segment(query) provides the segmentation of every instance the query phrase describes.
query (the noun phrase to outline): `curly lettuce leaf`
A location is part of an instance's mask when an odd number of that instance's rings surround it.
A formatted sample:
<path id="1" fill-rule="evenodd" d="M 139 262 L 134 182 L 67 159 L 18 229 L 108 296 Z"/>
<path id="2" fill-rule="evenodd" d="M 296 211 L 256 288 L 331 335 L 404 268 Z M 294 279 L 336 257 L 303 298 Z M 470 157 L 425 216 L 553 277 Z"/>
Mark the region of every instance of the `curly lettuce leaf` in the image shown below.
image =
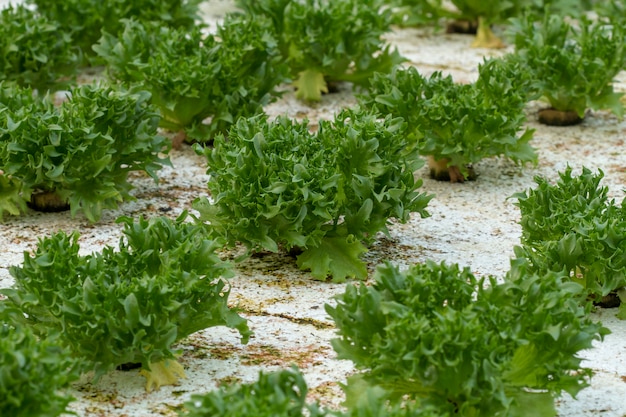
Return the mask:
<path id="1" fill-rule="evenodd" d="M 327 237 L 323 238 L 318 246 L 305 249 L 303 253 L 298 256 L 297 261 L 298 266 L 302 269 L 309 269 L 313 277 L 319 280 L 325 280 L 328 276 L 332 277 L 334 282 L 344 282 L 346 278 L 354 278 L 362 280 L 367 279 L 367 268 L 360 258 L 361 255 L 367 252 L 367 248 L 352 236 L 346 237 Z"/>

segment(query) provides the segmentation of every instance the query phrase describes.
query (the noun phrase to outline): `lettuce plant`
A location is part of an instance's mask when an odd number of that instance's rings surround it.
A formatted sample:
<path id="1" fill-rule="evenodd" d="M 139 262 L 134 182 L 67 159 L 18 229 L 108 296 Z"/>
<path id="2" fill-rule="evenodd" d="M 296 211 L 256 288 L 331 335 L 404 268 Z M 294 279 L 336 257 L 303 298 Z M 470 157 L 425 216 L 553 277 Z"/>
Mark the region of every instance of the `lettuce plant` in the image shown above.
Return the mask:
<path id="1" fill-rule="evenodd" d="M 491 28 L 492 24 L 502 21 L 509 17 L 512 12 L 514 13 L 517 4 L 526 0 L 494 0 L 487 2 L 479 0 L 450 0 L 458 10 L 458 14 L 457 19 L 469 20 L 478 22 L 476 36 L 471 46 L 485 48 L 500 48 L 504 47 L 504 43 L 494 34 Z"/>
<path id="2" fill-rule="evenodd" d="M 428 406 L 419 406 L 412 402 L 390 402 L 388 392 L 379 386 L 373 386 L 363 382 L 358 374 L 355 376 L 349 376 L 347 385 L 342 385 L 346 395 L 346 401 L 342 404 L 345 410 L 329 412 L 327 415 L 337 417 L 452 417 L 452 415 L 443 412 L 439 408 Z"/>
<path id="3" fill-rule="evenodd" d="M 14 322 L 18 312 L 13 311 L 9 312 L 4 301 L 0 301 L 0 364 L 0 415 L 15 417 L 56 417 L 68 411 L 67 406 L 74 399 L 61 391 L 68 387 L 70 383 L 78 378 L 77 368 L 68 351 L 56 343 L 56 338 L 38 339 L 30 328 Z"/>
<path id="4" fill-rule="evenodd" d="M 333 411 L 326 409 L 320 409 L 317 403 L 308 404 L 305 402 L 308 389 L 303 374 L 294 366 L 291 370 L 284 370 L 271 373 L 260 372 L 258 379 L 254 383 L 230 385 L 206 394 L 194 394 L 185 405 L 185 410 L 179 413 L 180 417 L 245 417 L 253 415 L 260 417 L 320 417 L 324 416 L 331 417 L 449 417 L 438 413 L 435 409 L 417 409 L 409 404 L 388 404 L 386 393 L 381 388 L 367 386 L 358 392 L 349 392 L 343 411 Z"/>
<path id="5" fill-rule="evenodd" d="M 104 0 L 100 1 L 86 0 L 26 0 L 27 4 L 36 6 L 36 10 L 44 17 L 58 25 L 60 32 L 71 35 L 75 42 L 80 48 L 84 55 L 93 58 L 94 54 L 92 48 L 101 36 L 102 32 L 117 33 L 123 28 L 122 19 L 131 18 L 144 22 L 155 21 L 162 26 L 191 29 L 199 18 L 199 5 L 202 0 L 136 0 L 132 1 L 118 0 Z"/>
<path id="6" fill-rule="evenodd" d="M 334 83 L 347 81 L 359 86 L 367 86 L 369 78 L 376 72 L 389 72 L 393 66 L 405 60 L 397 52 L 384 44 L 381 36 L 390 30 L 391 12 L 387 9 L 380 9 L 380 0 L 240 0 L 238 4 L 253 15 L 264 15 L 270 17 L 278 37 L 283 56 L 291 71 L 297 98 L 306 101 L 320 101 L 322 93 L 327 93 Z"/>
<path id="7" fill-rule="evenodd" d="M 360 105 L 367 107 L 375 107 L 380 114 L 401 117 L 407 121 L 406 134 L 410 141 L 419 142 L 420 154 L 431 156 L 431 174 L 433 178 L 455 182 L 474 177 L 471 165 L 484 158 L 502 155 L 514 161 L 523 163 L 536 161 L 536 153 L 529 143 L 533 134 L 533 129 L 524 129 L 525 114 L 524 109 L 527 100 L 525 74 L 515 59 L 485 61 L 479 68 L 479 78 L 474 84 L 458 84 L 450 77 L 437 72 L 425 79 L 415 68 L 397 68 L 388 75 L 377 74 L 373 79 L 369 91 L 359 98 Z"/>
<path id="8" fill-rule="evenodd" d="M 409 27 L 428 25 L 433 25 L 438 26 L 439 20 L 447 15 L 448 10 L 443 7 L 443 0 L 388 0 L 383 2 L 392 9 L 393 17 L 393 22 L 402 26 Z"/>
<path id="9" fill-rule="evenodd" d="M 479 0 L 451 0 L 452 7 L 440 0 L 399 0 L 401 4 L 408 7 L 409 12 L 405 19 L 419 21 L 419 17 L 413 17 L 414 13 L 424 13 L 432 19 L 438 19 L 442 17 L 457 22 L 466 22 L 466 25 L 456 25 L 451 28 L 464 27 L 463 33 L 474 33 L 474 27 L 476 35 L 471 46 L 477 48 L 503 48 L 505 45 L 499 37 L 495 35 L 491 28 L 493 24 L 502 23 L 511 17 L 515 16 L 536 3 L 540 3 L 542 8 L 546 10 L 545 2 L 540 0 L 493 0 L 488 2 Z"/>
<path id="10" fill-rule="evenodd" d="M 609 25 L 602 21 L 592 22 L 588 18 L 581 17 L 577 26 L 568 23 L 561 15 L 548 15 L 539 23 L 535 18 L 515 19 L 511 21 L 516 53 L 523 61 L 532 74 L 532 88 L 549 103 L 554 110 L 574 113 L 574 121 L 580 121 L 584 116 L 587 109 L 597 110 L 608 109 L 620 118 L 623 114 L 622 93 L 615 92 L 612 85 L 613 79 L 624 66 L 626 58 L 626 32 L 622 24 Z M 554 124 L 564 124 L 557 119 Z M 539 119 L 549 124 L 549 120 Z"/>
<path id="11" fill-rule="evenodd" d="M 49 90 L 55 90 L 65 88 L 76 71 L 77 66 L 81 59 L 80 51 L 73 44 L 73 40 L 70 34 L 62 31 L 57 23 L 48 20 L 22 5 L 9 5 L 0 11 L 0 81 L 11 81 L 23 86 L 28 86 L 37 90 L 42 94 Z"/>
<path id="12" fill-rule="evenodd" d="M 592 0 L 529 0 L 525 10 L 540 16 L 547 14 L 558 14 L 564 16 L 571 16 L 577 18 L 596 7 L 596 4 L 604 3 L 606 2 L 595 2 Z"/>
<path id="13" fill-rule="evenodd" d="M 284 370 L 271 373 L 260 372 L 257 381 L 249 384 L 234 384 L 203 395 L 197 394 L 192 396 L 190 400 L 185 403 L 186 410 L 178 415 L 182 417 L 246 417 L 254 415 L 256 417 L 320 417 L 324 415 L 316 404 L 310 404 L 305 403 L 308 388 L 303 376 L 298 369 Z"/>
<path id="14" fill-rule="evenodd" d="M 225 133 L 230 125 L 239 117 L 256 115 L 263 112 L 263 106 L 278 98 L 278 85 L 286 79 L 287 69 L 280 57 L 270 24 L 260 17 L 255 19 L 229 16 L 218 27 L 216 34 L 204 35 L 199 27 L 189 30 L 175 30 L 129 20 L 125 20 L 125 28 L 116 36 L 105 33 L 94 49 L 109 64 L 109 74 L 125 82 L 136 82 L 152 93 L 152 101 L 160 110 L 162 117 L 160 126 L 175 132 L 184 131 L 193 140 L 208 141 L 217 133 Z M 202 122 L 207 118 L 211 119 L 207 125 Z"/>
<path id="15" fill-rule="evenodd" d="M 81 210 L 90 221 L 98 221 L 103 208 L 115 208 L 121 201 L 133 199 L 129 192 L 133 186 L 126 180 L 130 171 L 144 171 L 157 181 L 156 171 L 169 161 L 158 154 L 167 149 L 165 139 L 157 134 L 158 116 L 149 105 L 150 94 L 144 91 L 132 91 L 97 85 L 86 85 L 72 89 L 67 101 L 57 109 L 48 97 L 36 98 L 30 89 L 24 89 L 6 84 L 0 84 L 0 164 L 3 172 L 0 176 L 0 195 L 5 197 L 0 205 L 0 213 L 18 214 L 24 210 L 27 201 L 44 210 L 51 207 L 62 209 L 68 205 L 73 216 Z"/>
<path id="16" fill-rule="evenodd" d="M 176 381 L 185 372 L 175 359 L 177 352 L 173 346 L 179 340 L 197 331 L 214 326 L 226 326 L 237 329 L 241 335 L 242 342 L 246 343 L 251 333 L 245 320 L 227 306 L 229 288 L 222 278 L 233 274 L 230 265 L 220 260 L 214 252 L 221 247 L 218 241 L 207 239 L 200 227 L 185 221 L 185 214 L 174 221 L 163 217 L 149 220 L 122 218 L 124 236 L 117 247 L 105 246 L 102 251 L 83 256 L 79 255 L 78 234 L 58 233 L 40 240 L 34 254 L 25 253 L 23 265 L 10 267 L 10 273 L 16 279 L 13 288 L 1 290 L 9 301 L 24 314 L 24 322 L 44 335 L 59 331 L 61 342 L 70 349 L 74 357 L 85 360 L 85 371 L 94 370 L 97 378 L 123 364 L 140 363 L 147 378 L 147 390 Z"/>
<path id="17" fill-rule="evenodd" d="M 452 13 L 452 17 L 461 20 L 477 21 L 477 27 L 476 37 L 472 45 L 474 47 L 501 48 L 505 46 L 501 39 L 494 34 L 491 28 L 492 24 L 508 22 L 508 18 L 517 17 L 523 14 L 531 14 L 539 16 L 548 16 L 554 14 L 580 16 L 584 10 L 591 8 L 590 0 L 492 0 L 488 2 L 480 0 L 450 0 L 457 9 L 457 13 Z"/>
<path id="18" fill-rule="evenodd" d="M 588 307 L 582 307 L 575 299 L 583 289 L 580 285 L 565 281 L 563 274 L 551 272 L 542 275 L 530 273 L 523 265 L 514 265 L 502 284 L 493 276 L 478 279 L 466 268 L 427 261 L 403 271 L 388 263 L 377 268 L 374 285 L 348 285 L 344 294 L 337 295 L 337 306 L 326 305 L 326 310 L 337 326 L 339 337 L 331 342 L 340 359 L 351 359 L 362 372 L 351 378 L 346 389 L 363 392 L 366 386 L 379 387 L 393 405 L 404 400 L 417 409 L 436 410 L 442 415 L 475 416 L 555 416 L 554 397 L 565 391 L 574 395 L 587 385 L 591 370 L 581 367 L 580 351 L 590 348 L 594 340 L 600 340 L 609 331 L 587 317 Z"/>
<path id="19" fill-rule="evenodd" d="M 186 43 L 188 39 L 180 34 L 175 30 L 161 26 L 153 22 L 141 22 L 131 18 L 122 20 L 123 25 L 117 33 L 103 32 L 101 38 L 91 47 L 106 64 L 106 72 L 110 79 L 126 84 L 142 82 L 145 78 L 143 69 L 161 41 L 171 48 L 176 46 L 180 47 L 179 40 Z M 189 38 L 196 37 L 197 43 L 190 42 L 188 49 L 192 50 L 199 45 L 201 31 L 193 30 Z M 176 37 L 169 41 L 163 39 Z"/>
<path id="20" fill-rule="evenodd" d="M 201 220 L 209 225 L 211 232 L 226 239 L 231 246 L 240 241 L 251 250 L 286 251 L 303 251 L 296 260 L 302 269 L 310 269 L 316 279 L 326 279 L 329 274 L 337 283 L 348 277 L 366 278 L 366 264 L 358 258 L 367 248 L 363 245 L 372 239 L 377 232 L 386 232 L 389 219 L 394 218 L 404 223 L 412 212 L 427 216 L 425 208 L 431 197 L 416 191 L 423 184 L 412 173 L 424 163 L 417 157 L 416 147 L 409 145 L 402 134 L 404 127 L 402 120 L 389 117 L 378 121 L 375 115 L 364 110 L 347 109 L 338 114 L 333 121 L 321 121 L 317 133 L 310 133 L 306 122 L 297 122 L 282 116 L 271 122 L 264 117 L 241 119 L 230 129 L 228 139 L 217 135 L 213 148 L 203 149 L 208 161 L 209 187 L 212 199 L 200 198 L 193 205 L 201 214 Z"/>
<path id="21" fill-rule="evenodd" d="M 600 301 L 602 297 L 626 285 L 626 199 L 619 205 L 607 198 L 608 188 L 599 185 L 603 175 L 602 170 L 595 174 L 585 167 L 579 176 L 572 176 L 572 170 L 569 166 L 563 173 L 559 173 L 559 180 L 555 185 L 540 177 L 535 178 L 538 187 L 514 195 L 521 212 L 520 223 L 522 227 L 521 246 L 515 249 L 516 256 L 527 263 L 529 268 L 540 273 L 547 271 L 564 271 L 573 281 L 581 284 L 585 289 L 584 296 Z M 626 309 L 622 303 L 620 315 L 626 318 Z"/>
<path id="22" fill-rule="evenodd" d="M 449 23 L 447 28 L 448 32 L 465 33 L 478 33 L 472 45 L 482 47 L 503 47 L 503 42 L 491 31 L 491 25 L 505 23 L 510 18 L 530 13 L 540 16 L 553 13 L 578 17 L 595 6 L 592 0 L 512 0 L 483 2 L 471 0 L 451 0 L 448 4 L 441 0 L 384 0 L 386 4 L 391 7 L 395 17 L 395 22 L 404 26 L 417 26 L 427 24 L 433 24 L 437 26 L 442 18 L 447 19 Z M 597 7 L 602 7 L 606 2 L 599 2 Z"/>
<path id="23" fill-rule="evenodd" d="M 599 2 L 595 2 L 593 9 L 597 12 L 601 19 L 608 20 L 613 24 L 618 25 L 623 25 L 626 21 L 626 1 L 622 0 L 605 0 L 607 1 Z"/>

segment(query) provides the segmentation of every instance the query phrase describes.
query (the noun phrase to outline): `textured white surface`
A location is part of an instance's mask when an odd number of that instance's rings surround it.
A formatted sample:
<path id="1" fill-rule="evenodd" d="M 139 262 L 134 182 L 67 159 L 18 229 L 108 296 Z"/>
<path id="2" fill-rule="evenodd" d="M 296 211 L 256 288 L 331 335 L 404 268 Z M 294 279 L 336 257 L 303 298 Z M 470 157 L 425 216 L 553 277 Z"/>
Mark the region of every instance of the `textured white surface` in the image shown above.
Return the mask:
<path id="1" fill-rule="evenodd" d="M 111 373 L 94 385 L 86 375 L 71 391 L 77 399 L 71 407 L 81 416 L 109 416 L 114 417 L 175 416 L 177 407 L 192 394 L 214 389 L 220 381 L 235 380 L 252 381 L 260 369 L 278 369 L 295 362 L 303 369 L 314 397 L 329 405 L 337 405 L 341 400 L 337 386 L 352 370 L 351 363 L 336 360 L 329 341 L 333 336 L 332 326 L 322 307 L 333 295 L 343 291 L 344 285 L 315 282 L 297 268 L 291 257 L 273 254 L 260 258 L 251 258 L 239 266 L 233 285 L 231 300 L 244 308 L 255 336 L 248 345 L 241 345 L 234 331 L 217 328 L 199 332 L 179 344 L 184 353 L 181 360 L 189 377 L 176 387 L 164 387 L 150 394 L 144 392 L 144 379 L 135 371 Z M 520 240 L 519 212 L 508 197 L 533 186 L 535 174 L 552 178 L 569 164 L 577 171 L 584 165 L 593 170 L 600 168 L 607 174 L 603 183 L 609 186 L 614 197 L 621 201 L 626 183 L 625 123 L 604 112 L 590 113 L 582 125 L 569 128 L 552 128 L 539 125 L 534 121 L 538 103 L 528 105 L 529 125 L 537 130 L 532 144 L 539 150 L 538 167 L 520 168 L 504 160 L 490 159 L 477 164 L 478 181 L 462 184 L 441 183 L 428 179 L 425 168 L 415 174 L 425 179 L 423 190 L 436 195 L 429 206 L 431 217 L 426 219 L 413 218 L 408 224 L 391 226 L 391 239 L 381 237 L 367 254 L 370 270 L 385 259 L 405 265 L 431 259 L 468 265 L 475 274 L 502 276 L 508 269 L 513 246 Z M 148 178 L 137 175 L 133 179 L 137 201 L 124 204 L 118 210 L 106 212 L 99 223 L 92 225 L 81 216 L 71 219 L 69 213 L 45 214 L 32 212 L 0 223 L 0 288 L 12 285 L 8 267 L 21 262 L 23 252 L 34 249 L 38 238 L 60 230 L 80 230 L 80 243 L 84 252 L 99 250 L 106 244 L 116 245 L 121 228 L 113 222 L 119 215 L 174 216 L 188 208 L 195 197 L 206 192 L 205 163 L 189 147 L 171 153 L 173 167 L 160 171 L 161 183 L 157 186 Z M 560 417 L 594 416 L 626 417 L 626 322 L 615 319 L 615 311 L 606 310 L 593 314 L 614 332 L 584 355 L 584 365 L 595 370 L 591 386 L 580 393 L 577 400 L 564 396 L 558 403 Z M 471 38 L 409 29 L 396 31 L 387 38 L 424 73 L 442 70 L 461 82 L 473 80 L 484 57 L 503 53 L 469 48 Z M 268 113 L 309 119 L 330 118 L 337 109 L 355 102 L 349 90 L 324 97 L 321 103 L 310 107 L 296 101 L 291 93 L 267 109 Z M 212 24 L 233 7 L 231 1 L 208 1 L 203 4 L 203 14 Z M 622 73 L 617 88 L 626 91 L 626 75 Z M 0 7 L 9 2 L 0 0 Z"/>

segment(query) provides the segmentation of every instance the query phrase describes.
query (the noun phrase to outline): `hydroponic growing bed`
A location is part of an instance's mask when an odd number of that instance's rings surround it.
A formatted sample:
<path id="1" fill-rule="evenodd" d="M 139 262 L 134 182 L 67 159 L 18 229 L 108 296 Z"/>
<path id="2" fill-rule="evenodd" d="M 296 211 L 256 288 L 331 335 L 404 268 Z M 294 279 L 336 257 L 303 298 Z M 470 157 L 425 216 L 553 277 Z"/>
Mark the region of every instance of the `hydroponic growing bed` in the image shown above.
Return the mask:
<path id="1" fill-rule="evenodd" d="M 186 377 L 147 393 L 146 379 L 138 369 L 110 371 L 94 382 L 92 373 L 83 374 L 68 391 L 75 399 L 68 408 L 80 416 L 177 416 L 191 395 L 205 393 L 231 383 L 250 383 L 258 379 L 258 372 L 287 369 L 295 364 L 303 373 L 309 389 L 307 399 L 338 410 L 344 398 L 340 384 L 357 371 L 350 360 L 338 360 L 330 341 L 338 334 L 324 306 L 336 306 L 335 297 L 346 292 L 346 282 L 315 279 L 310 272 L 301 270 L 293 255 L 262 250 L 235 264 L 228 305 L 237 306 L 253 334 L 245 345 L 236 329 L 218 326 L 192 333 L 177 343 Z M 601 184 L 608 187 L 609 197 L 622 202 L 626 181 L 625 122 L 606 110 L 588 111 L 582 124 L 566 127 L 551 127 L 537 123 L 537 113 L 545 104 L 533 100 L 523 109 L 527 119 L 522 128 L 535 129 L 530 145 L 536 149 L 537 163 L 520 166 L 505 158 L 487 158 L 473 164 L 476 180 L 457 183 L 432 180 L 426 165 L 415 171 L 415 178 L 424 181 L 418 192 L 433 195 L 426 208 L 431 217 L 422 218 L 414 212 L 405 224 L 392 219 L 387 236 L 378 232 L 363 256 L 370 286 L 377 266 L 387 260 L 403 269 L 431 260 L 468 267 L 476 277 L 495 276 L 500 282 L 510 269 L 515 246 L 521 245 L 520 208 L 514 195 L 536 187 L 536 175 L 554 184 L 569 166 L 577 176 L 585 167 L 596 173 L 599 168 L 604 174 Z M 103 249 L 107 244 L 117 248 L 124 226 L 115 220 L 124 215 L 131 218 L 163 216 L 172 219 L 189 209 L 198 197 L 208 197 L 207 159 L 186 144 L 168 153 L 172 164 L 157 171 L 158 185 L 144 172 L 131 172 L 128 179 L 135 200 L 121 203 L 118 208 L 102 210 L 101 217 L 93 223 L 82 212 L 73 217 L 70 212 L 42 213 L 30 209 L 18 216 L 5 215 L 0 225 L 0 288 L 10 288 L 15 282 L 8 269 L 23 262 L 25 252 L 34 253 L 39 239 L 60 232 L 78 231 L 81 256 Z M 575 399 L 566 393 L 556 400 L 557 415 L 624 417 L 626 413 L 626 322 L 617 318 L 617 309 L 597 309 L 589 314 L 612 332 L 582 352 L 582 366 L 591 370 L 589 386 L 580 391 Z M 396 28 L 384 38 L 395 49 L 426 77 L 440 70 L 460 84 L 476 82 L 483 59 L 503 56 L 513 49 L 470 48 L 473 37 L 431 29 Z M 337 113 L 358 103 L 350 83 L 338 82 L 336 91 L 322 95 L 319 103 L 299 100 L 290 86 L 279 100 L 263 107 L 269 117 L 287 116 L 295 120 L 309 119 L 311 130 L 330 129 L 323 121 L 333 119 Z M 211 0 L 200 3 L 201 13 L 212 32 L 227 13 L 237 9 L 232 1 Z M 244 251 L 241 246 L 216 252 L 233 263 Z M 621 71 L 615 79 L 614 89 L 626 93 L 626 72 Z M 81 81 L 105 76 L 91 73 Z M 9 1 L 0 0 L 0 6 L 6 7 Z"/>

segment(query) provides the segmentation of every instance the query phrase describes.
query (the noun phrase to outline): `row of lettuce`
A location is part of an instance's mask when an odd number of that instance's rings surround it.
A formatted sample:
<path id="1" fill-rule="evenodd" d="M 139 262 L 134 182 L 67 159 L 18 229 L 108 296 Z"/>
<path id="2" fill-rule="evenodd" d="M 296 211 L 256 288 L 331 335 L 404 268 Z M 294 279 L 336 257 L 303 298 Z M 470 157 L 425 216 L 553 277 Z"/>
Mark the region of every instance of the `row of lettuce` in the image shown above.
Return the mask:
<path id="1" fill-rule="evenodd" d="M 342 0 L 334 2 L 281 0 L 240 1 L 236 3 L 246 12 L 229 14 L 213 34 L 206 34 L 202 25 L 196 23 L 198 1 L 168 1 L 147 7 L 148 0 L 129 6 L 110 0 L 99 14 L 95 9 L 102 6 L 85 2 L 31 1 L 36 7 L 35 11 L 22 6 L 10 7 L 2 11 L 4 60 L 1 77 L 42 91 L 63 88 L 83 65 L 105 64 L 111 79 L 125 84 L 136 83 L 151 92 L 162 113 L 164 126 L 177 130 L 190 130 L 197 139 L 208 139 L 217 132 L 223 132 L 238 116 L 255 114 L 278 95 L 277 86 L 290 81 L 297 89 L 296 96 L 304 100 L 317 100 L 338 82 L 346 81 L 360 87 L 368 87 L 374 72 L 387 73 L 405 59 L 382 39 L 392 29 L 394 2 Z M 515 46 L 515 53 L 523 56 L 524 65 L 512 79 L 533 78 L 536 95 L 548 97 L 551 105 L 559 110 L 572 110 L 583 116 L 586 107 L 595 108 L 593 98 L 602 94 L 625 62 L 621 47 L 624 36 L 619 1 L 613 0 L 613 9 L 603 6 L 600 18 L 593 23 L 584 15 L 574 13 L 580 21 L 578 26 L 565 23 L 563 14 L 531 13 L 566 2 L 570 12 L 581 9 L 574 7 L 575 0 L 561 0 L 542 5 L 536 0 L 497 1 L 487 4 L 457 0 L 458 18 L 476 19 L 495 13 L 507 18 L 508 37 Z M 397 0 L 420 4 L 430 0 Z M 604 108 L 612 108 L 612 101 L 605 98 Z M 201 122 L 209 117 L 214 120 L 208 127 Z M 476 3 L 473 15 L 467 3 Z"/>
<path id="2" fill-rule="evenodd" d="M 367 266 L 361 257 L 378 232 L 386 232 L 390 220 L 406 222 L 412 212 L 425 217 L 431 196 L 418 192 L 422 182 L 413 176 L 427 154 L 444 163 L 452 180 L 468 179 L 472 162 L 499 154 L 522 163 L 536 161 L 523 111 L 528 100 L 542 96 L 566 103 L 581 117 L 587 109 L 609 108 L 621 116 L 620 94 L 613 92 L 610 81 L 624 65 L 621 26 L 587 21 L 577 29 L 556 16 L 537 23 L 530 17 L 513 22 L 517 53 L 482 63 L 476 83 L 459 85 L 438 73 L 428 78 L 411 68 L 394 67 L 399 55 L 381 43 L 392 14 L 372 12 L 374 3 L 347 0 L 327 3 L 278 1 L 240 2 L 268 18 L 230 15 L 212 36 L 179 17 L 194 15 L 198 2 L 160 12 L 158 19 L 173 22 L 170 28 L 136 19 L 120 22 L 117 28 L 91 39 L 78 31 L 90 27 L 88 18 L 119 22 L 107 13 L 124 3 L 106 2 L 96 18 L 87 6 L 73 33 L 47 20 L 40 24 L 61 41 L 82 40 L 75 56 L 105 61 L 114 83 L 71 87 L 69 99 L 59 105 L 41 93 L 58 84 L 60 74 L 38 78 L 42 65 L 30 72 L 2 72 L 32 77 L 4 81 L 0 89 L 0 213 L 19 214 L 28 204 L 65 205 L 97 222 L 102 211 L 132 197 L 128 173 L 137 169 L 153 176 L 165 163 L 169 142 L 157 133 L 159 125 L 214 145 L 195 149 L 207 157 L 211 199 L 200 197 L 193 204 L 198 216 L 119 219 L 124 231 L 118 246 L 79 256 L 78 234 L 59 233 L 41 239 L 34 254 L 25 253 L 23 265 L 11 267 L 14 287 L 2 290 L 0 340 L 3 368 L 0 373 L 0 415 L 58 416 L 72 400 L 63 390 L 82 373 L 92 371 L 96 379 L 122 365 L 140 364 L 149 390 L 175 381 L 185 373 L 178 361 L 177 343 L 192 333 L 215 326 L 236 328 L 245 344 L 252 335 L 246 320 L 227 304 L 233 265 L 220 258 L 221 249 L 243 243 L 250 253 L 260 250 L 296 253 L 298 266 L 319 280 L 367 279 Z M 475 278 L 467 268 L 429 262 L 402 271 L 391 263 L 378 266 L 372 286 L 350 284 L 326 310 L 339 330 L 333 346 L 340 358 L 352 360 L 360 371 L 346 383 L 346 411 L 331 411 L 305 402 L 307 387 L 299 370 L 262 374 L 256 383 L 235 385 L 192 397 L 180 415 L 490 416 L 555 415 L 554 399 L 564 391 L 574 395 L 588 384 L 591 370 L 582 368 L 578 353 L 609 332 L 587 315 L 593 304 L 624 288 L 626 272 L 626 202 L 618 205 L 599 184 L 603 174 L 585 170 L 577 177 L 568 168 L 556 185 L 537 177 L 537 188 L 515 195 L 522 214 L 522 240 L 503 283 L 493 277 Z M 270 121 L 261 108 L 279 95 L 279 86 L 291 79 L 300 93 L 322 92 L 338 80 L 364 84 L 358 107 L 343 110 L 312 132 L 308 125 L 283 116 Z M 17 28 L 39 29 L 36 23 L 21 24 L 18 17 L 71 16 L 75 2 L 44 2 L 33 12 L 20 6 L 2 11 Z M 529 71 L 544 62 L 561 69 L 568 88 L 541 90 L 549 82 Z M 30 62 L 45 64 L 55 57 L 38 51 Z M 308 54 L 307 45 L 336 45 L 317 54 Z M 31 39 L 30 48 L 10 47 L 20 53 L 45 44 Z M 574 83 L 583 68 L 595 76 Z M 297 30 L 315 21 L 305 36 Z M 144 4 L 125 16 L 151 9 Z"/>
<path id="3" fill-rule="evenodd" d="M 209 393 L 192 395 L 180 412 L 181 416 L 242 416 L 251 414 L 263 416 L 528 416 L 555 416 L 555 398 L 566 392 L 574 396 L 588 385 L 593 371 L 581 366 L 581 353 L 610 332 L 588 314 L 604 295 L 624 290 L 626 266 L 626 209 L 607 199 L 607 188 L 598 186 L 603 174 L 585 170 L 577 177 L 567 170 L 557 185 L 538 178 L 538 187 L 517 195 L 522 215 L 523 238 L 505 278 L 486 276 L 479 278 L 455 264 L 427 262 L 403 270 L 389 262 L 378 266 L 371 285 L 351 284 L 325 309 L 337 328 L 337 338 L 331 341 L 339 359 L 351 360 L 358 371 L 342 386 L 346 394 L 345 411 L 333 411 L 305 401 L 308 387 L 298 369 L 261 374 L 255 383 L 227 385 Z M 25 253 L 23 264 L 9 268 L 16 284 L 0 291 L 0 359 L 0 412 L 13 416 L 59 416 L 73 400 L 66 389 L 82 373 L 90 372 L 94 380 L 116 369 L 140 366 L 148 391 L 177 381 L 186 374 L 179 360 L 181 342 L 194 332 L 220 325 L 237 330 L 244 344 L 253 334 L 246 321 L 228 302 L 234 264 L 219 257 L 225 240 L 211 235 L 207 225 L 185 214 L 174 220 L 163 217 L 147 219 L 120 218 L 124 230 L 118 246 L 81 256 L 78 234 L 61 232 L 41 239 L 34 253 Z"/>
<path id="4" fill-rule="evenodd" d="M 509 21 L 517 51 L 500 58 L 485 61 L 479 68 L 476 82 L 462 85 L 438 72 L 427 78 L 413 68 L 395 65 L 403 59 L 382 42 L 381 33 L 371 21 L 386 18 L 365 1 L 341 0 L 323 7 L 321 3 L 254 2 L 258 15 L 230 14 L 214 33 L 205 35 L 200 26 L 172 28 L 153 21 L 125 20 L 116 35 L 105 32 L 92 48 L 106 64 L 111 82 L 69 87 L 67 100 L 56 106 L 54 96 L 42 93 L 65 79 L 47 71 L 53 68 L 78 68 L 74 65 L 60 66 L 52 47 L 39 39 L 59 38 L 73 46 L 71 36 L 46 22 L 45 14 L 19 6 L 2 10 L 7 53 L 0 86 L 0 214 L 19 215 L 29 205 L 81 211 L 92 221 L 98 221 L 102 211 L 131 198 L 127 174 L 140 169 L 157 180 L 156 172 L 166 163 L 170 142 L 159 135 L 159 127 L 180 133 L 178 137 L 207 144 L 263 130 L 268 123 L 273 135 L 288 121 L 267 122 L 262 109 L 281 94 L 284 83 L 292 79 L 298 92 L 315 91 L 317 95 L 339 80 L 361 85 L 358 108 L 336 116 L 336 120 L 348 119 L 357 131 L 363 130 L 374 114 L 379 126 L 392 125 L 395 138 L 414 158 L 428 157 L 433 178 L 457 181 L 475 178 L 472 165 L 487 157 L 503 156 L 519 163 L 536 162 L 537 156 L 530 143 L 534 131 L 525 127 L 527 101 L 544 97 L 552 106 L 539 119 L 558 124 L 581 121 L 587 110 L 608 109 L 620 117 L 623 112 L 622 93 L 615 92 L 611 83 L 625 62 L 624 26 L 602 19 L 591 21 L 581 16 L 576 26 L 559 15 L 546 16 L 540 23 L 531 16 Z M 292 122 L 289 135 L 297 135 L 302 126 Z M 317 140 L 337 127 L 337 121 L 322 134 L 309 136 Z M 237 123 L 257 126 L 246 132 Z M 348 11 L 360 17 L 348 19 Z"/>

